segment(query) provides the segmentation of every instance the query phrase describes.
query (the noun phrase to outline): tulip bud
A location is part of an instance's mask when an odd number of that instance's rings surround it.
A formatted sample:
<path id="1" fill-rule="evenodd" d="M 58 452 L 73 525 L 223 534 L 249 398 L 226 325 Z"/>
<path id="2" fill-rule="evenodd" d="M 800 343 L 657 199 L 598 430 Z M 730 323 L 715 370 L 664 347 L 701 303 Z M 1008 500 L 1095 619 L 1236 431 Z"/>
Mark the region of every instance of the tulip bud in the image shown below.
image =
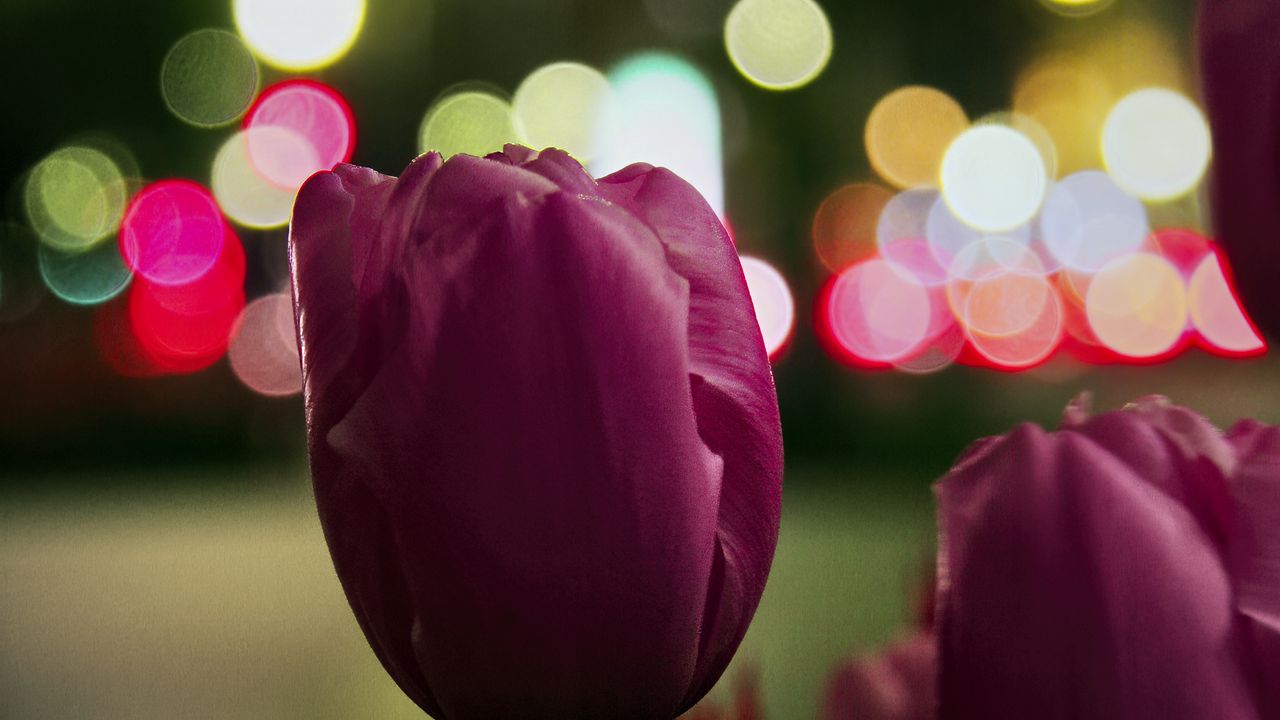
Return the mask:
<path id="1" fill-rule="evenodd" d="M 1246 421 L 1223 434 L 1193 412 L 1153 397 L 1117 412 L 1090 417 L 1082 405 L 1073 406 L 1056 433 L 1025 424 L 1007 435 L 978 442 L 937 486 L 940 533 L 939 581 L 940 715 L 942 719 L 1068 719 L 1257 720 L 1280 717 L 1280 434 L 1280 429 Z"/>
<path id="2" fill-rule="evenodd" d="M 668 171 L 638 164 L 596 182 L 568 154 L 512 147 L 488 157 L 422 155 L 397 179 L 346 164 L 308 179 L 296 200 L 290 238 L 295 304 L 304 374 L 309 453 L 318 510 L 339 578 L 372 649 L 403 690 L 436 720 L 609 718 L 669 720 L 694 704 L 715 683 L 739 644 L 760 598 L 777 540 L 782 470 L 781 432 L 772 376 L 739 261 L 721 222 L 694 189 Z"/>

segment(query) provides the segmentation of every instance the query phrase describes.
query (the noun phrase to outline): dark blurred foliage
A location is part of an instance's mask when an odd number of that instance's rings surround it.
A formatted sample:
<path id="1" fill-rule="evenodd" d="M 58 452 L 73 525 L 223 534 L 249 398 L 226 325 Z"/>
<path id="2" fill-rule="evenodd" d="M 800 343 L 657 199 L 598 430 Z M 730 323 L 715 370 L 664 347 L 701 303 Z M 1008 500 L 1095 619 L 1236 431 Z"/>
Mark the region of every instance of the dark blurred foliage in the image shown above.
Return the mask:
<path id="1" fill-rule="evenodd" d="M 529 71 L 549 61 L 572 58 L 605 68 L 639 49 L 670 49 L 696 62 L 717 84 L 724 114 L 728 210 L 743 250 L 771 259 L 789 276 L 801 314 L 792 346 L 776 367 L 789 462 L 838 466 L 892 465 L 923 481 L 934 478 L 969 441 L 1025 418 L 1047 423 L 1077 390 L 1100 383 L 1126 390 L 1160 389 L 1164 379 L 1216 375 L 1227 363 L 1193 356 L 1161 369 L 1136 368 L 1012 376 L 958 367 L 930 377 L 855 372 L 838 366 L 816 345 L 808 315 L 823 275 L 812 258 L 808 232 L 812 213 L 825 194 L 843 182 L 870 177 L 862 145 L 862 124 L 877 98 L 901 84 L 933 84 L 958 98 L 973 118 L 1008 107 L 1013 78 L 1050 34 L 1083 37 L 1120 15 L 1160 21 L 1189 53 L 1193 0 L 1123 0 L 1093 19 L 1065 19 L 1048 12 L 1035 0 L 894 0 L 824 0 L 837 43 L 830 65 L 814 83 L 795 92 L 771 93 L 752 86 L 737 74 L 725 55 L 720 30 L 728 0 L 371 0 L 361 36 L 347 58 L 315 75 L 347 95 L 359 123 L 355 162 L 395 175 L 414 155 L 418 124 L 431 101 L 455 83 L 480 79 L 511 91 Z M 244 463 L 299 458 L 303 436 L 301 401 L 261 399 L 239 385 L 223 362 L 194 376 L 140 379 L 120 378 L 99 359 L 92 342 L 93 312 L 46 298 L 36 313 L 0 327 L 0 477 L 42 468 Z M 20 175 L 44 154 L 85 132 L 108 132 L 131 148 L 147 178 L 181 176 L 206 181 L 210 161 L 228 131 L 194 129 L 167 112 L 158 89 L 159 65 L 170 46 L 185 33 L 203 27 L 232 28 L 230 2 L 0 0 L 0 68 L 4 98 L 0 122 L 0 167 L 6 220 L 20 221 Z M 283 266 L 284 232 L 240 231 L 250 255 L 249 296 L 268 291 Z M 283 76 L 264 68 L 265 84 Z"/>

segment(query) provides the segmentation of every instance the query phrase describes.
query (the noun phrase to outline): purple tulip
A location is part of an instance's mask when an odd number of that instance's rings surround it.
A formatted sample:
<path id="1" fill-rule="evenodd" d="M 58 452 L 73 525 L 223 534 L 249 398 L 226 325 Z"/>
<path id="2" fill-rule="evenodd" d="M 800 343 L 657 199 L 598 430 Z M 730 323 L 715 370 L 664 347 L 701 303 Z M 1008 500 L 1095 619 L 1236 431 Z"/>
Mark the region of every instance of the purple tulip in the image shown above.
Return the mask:
<path id="1" fill-rule="evenodd" d="M 1258 327 L 1275 339 L 1280 337 L 1280 229 L 1280 109 L 1280 3 L 1275 0 L 1201 0 L 1199 23 L 1199 47 L 1204 96 L 1212 129 L 1215 156 L 1211 190 L 1213 217 L 1218 239 L 1228 255 L 1242 301 Z"/>
<path id="2" fill-rule="evenodd" d="M 1081 406 L 1072 406 L 1057 433 L 1027 425 L 975 444 L 937 487 L 941 543 L 939 563 L 940 717 L 946 719 L 1066 719 L 1257 720 L 1280 717 L 1280 429 L 1246 420 L 1223 435 L 1197 414 L 1150 398 L 1123 410 L 1089 418 Z"/>
<path id="3" fill-rule="evenodd" d="M 771 372 L 735 249 L 715 214 L 692 187 L 668 171 L 638 164 L 597 182 L 565 153 L 510 147 L 487 158 L 421 156 L 397 179 L 347 164 L 310 178 L 297 197 L 290 239 L 295 299 L 304 372 L 309 451 L 318 510 L 335 565 L 353 610 L 379 659 L 409 697 L 438 720 L 513 718 L 670 719 L 691 706 L 716 682 L 739 644 L 761 596 L 777 540 L 782 466 L 779 418 Z"/>

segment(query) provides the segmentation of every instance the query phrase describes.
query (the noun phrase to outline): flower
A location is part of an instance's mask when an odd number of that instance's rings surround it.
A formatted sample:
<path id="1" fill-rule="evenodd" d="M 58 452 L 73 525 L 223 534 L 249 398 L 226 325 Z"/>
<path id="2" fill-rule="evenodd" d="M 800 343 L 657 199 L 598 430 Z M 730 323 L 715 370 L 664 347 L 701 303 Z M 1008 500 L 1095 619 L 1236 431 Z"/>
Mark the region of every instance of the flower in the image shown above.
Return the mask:
<path id="1" fill-rule="evenodd" d="M 940 532 L 939 580 L 940 718 L 955 718 L 1134 718 L 1242 720 L 1280 717 L 1280 517 L 1280 429 L 1245 420 L 1224 435 L 1195 413 L 1152 397 L 1125 409 L 1089 418 L 1082 402 L 1072 405 L 1057 433 L 1027 424 L 1002 437 L 979 440 L 937 486 Z"/>
<path id="2" fill-rule="evenodd" d="M 1280 227 L 1280 135 L 1275 131 L 1280 122 L 1280 4 L 1272 0 L 1201 0 L 1199 20 L 1199 52 L 1204 98 L 1212 129 L 1215 167 L 1211 183 L 1212 214 L 1218 238 L 1231 262 L 1238 290 L 1251 318 L 1270 336 L 1280 337 L 1280 299 L 1275 278 L 1280 275 L 1280 243 L 1276 242 Z"/>
<path id="3" fill-rule="evenodd" d="M 739 261 L 723 226 L 695 189 L 668 171 L 637 164 L 596 182 L 564 152 L 509 147 L 489 157 L 422 155 L 397 179 L 348 164 L 310 178 L 297 197 L 289 242 L 304 375 L 309 451 L 317 505 L 334 564 L 362 629 L 383 665 L 410 697 L 438 720 L 605 717 L 668 720 L 694 704 L 716 682 L 741 640 L 762 592 L 777 540 L 782 468 L 781 432 L 773 381 Z"/>

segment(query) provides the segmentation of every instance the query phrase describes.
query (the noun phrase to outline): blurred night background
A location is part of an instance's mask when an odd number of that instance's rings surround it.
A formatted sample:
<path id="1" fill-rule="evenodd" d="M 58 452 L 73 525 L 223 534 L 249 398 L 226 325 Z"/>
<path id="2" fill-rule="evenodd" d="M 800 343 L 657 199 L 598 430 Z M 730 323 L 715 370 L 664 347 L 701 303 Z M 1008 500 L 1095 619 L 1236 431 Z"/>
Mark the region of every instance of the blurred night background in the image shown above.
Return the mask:
<path id="1" fill-rule="evenodd" d="M 1155 392 L 1200 409 L 1221 425 L 1246 416 L 1280 422 L 1280 372 L 1236 304 L 1214 247 L 1202 179 L 1209 153 L 1193 64 L 1193 0 L 991 0 L 987 2 L 811 0 L 214 0 L 209 2 L 0 0 L 4 111 L 0 116 L 0 646 L 0 718 L 406 718 L 422 716 L 376 666 L 337 585 L 309 495 L 302 406 L 288 303 L 287 220 L 293 190 L 308 173 L 347 159 L 395 176 L 423 150 L 489 152 L 508 142 L 565 146 L 599 175 L 637 159 L 671 166 L 699 187 L 733 230 L 774 359 L 788 461 L 781 546 L 756 624 L 711 702 L 724 702 L 736 678 L 758 671 L 768 718 L 816 717 L 826 676 L 843 655 L 871 650 L 902 632 L 933 557 L 932 483 L 970 442 L 1027 420 L 1053 426 L 1067 400 L 1087 389 L 1103 409 Z"/>

